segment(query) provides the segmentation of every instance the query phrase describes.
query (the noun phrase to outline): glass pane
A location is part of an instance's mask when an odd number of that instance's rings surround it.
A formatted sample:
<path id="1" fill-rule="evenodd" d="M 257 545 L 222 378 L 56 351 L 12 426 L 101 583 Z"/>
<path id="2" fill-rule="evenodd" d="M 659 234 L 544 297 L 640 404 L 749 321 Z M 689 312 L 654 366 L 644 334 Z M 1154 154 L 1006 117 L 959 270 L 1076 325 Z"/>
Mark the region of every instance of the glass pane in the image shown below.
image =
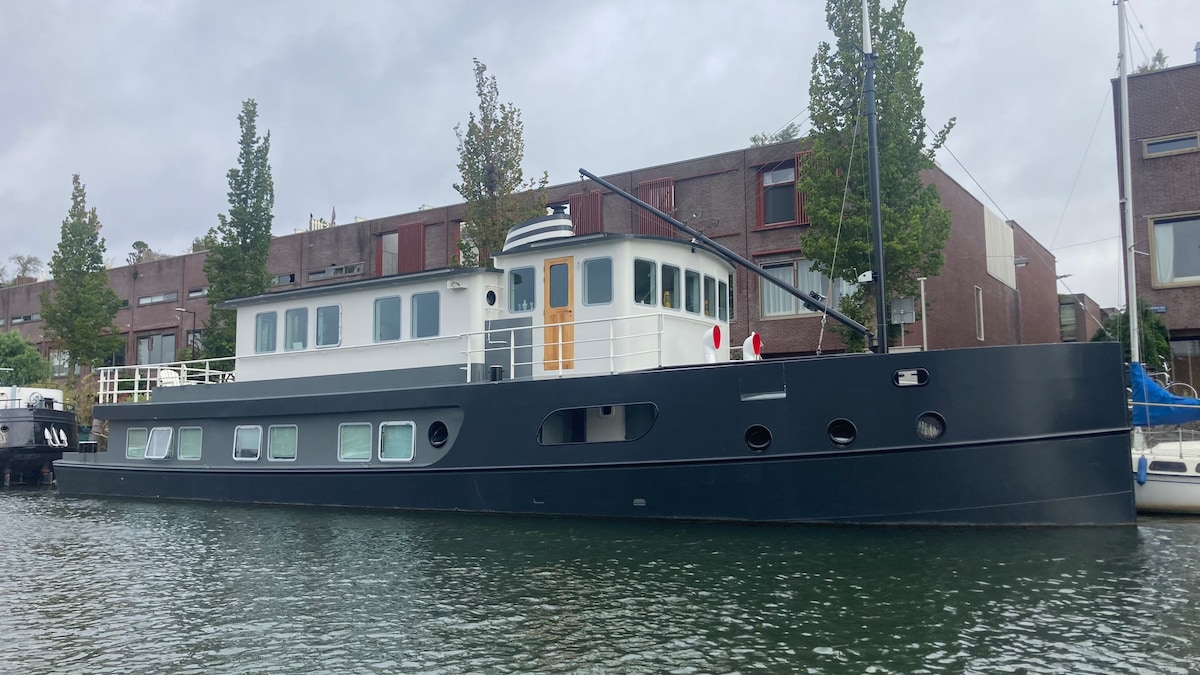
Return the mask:
<path id="1" fill-rule="evenodd" d="M 604 304 L 612 301 L 612 260 L 608 258 L 590 260 L 584 261 L 584 304 Z"/>
<path id="2" fill-rule="evenodd" d="M 297 439 L 298 431 L 296 426 L 272 426 L 269 430 L 269 437 L 268 446 L 270 459 L 295 459 L 297 452 Z"/>
<path id="3" fill-rule="evenodd" d="M 398 273 L 398 232 L 391 232 L 382 235 L 380 239 L 381 253 L 381 275 L 392 275 Z"/>
<path id="4" fill-rule="evenodd" d="M 795 179 L 795 175 L 794 168 L 789 167 L 770 171 L 764 172 L 763 177 L 763 186 L 770 186 L 785 183 L 794 183 Z"/>
<path id="5" fill-rule="evenodd" d="M 725 281 L 719 282 L 718 297 L 718 319 L 724 321 L 728 321 L 729 298 L 728 285 Z"/>
<path id="6" fill-rule="evenodd" d="M 673 266 L 664 264 L 662 267 L 662 307 L 667 308 L 678 309 L 681 305 L 680 290 L 679 286 L 680 276 L 680 268 Z"/>
<path id="7" fill-rule="evenodd" d="M 267 353 L 275 351 L 276 345 L 275 333 L 276 323 L 276 314 L 273 312 L 258 314 L 256 318 L 256 330 L 255 349 L 256 353 Z"/>
<path id="8" fill-rule="evenodd" d="M 512 270 L 509 278 L 510 292 L 510 311 L 530 311 L 535 309 L 535 280 L 533 267 Z"/>
<path id="9" fill-rule="evenodd" d="M 372 428 L 370 424 L 344 424 L 339 427 L 339 434 L 338 457 L 342 460 L 369 460 L 371 456 L 371 448 Z"/>
<path id="10" fill-rule="evenodd" d="M 569 306 L 570 291 L 569 284 L 569 270 L 567 264 L 556 264 L 550 266 L 550 277 L 549 281 L 550 287 L 550 306 L 554 308 Z"/>
<path id="11" fill-rule="evenodd" d="M 439 296 L 436 292 L 429 292 L 412 295 L 412 333 L 414 338 L 434 337 L 438 335 L 440 330 L 440 319 Z"/>
<path id="12" fill-rule="evenodd" d="M 413 451 L 414 425 L 408 421 L 401 423 L 385 423 L 381 425 L 380 452 L 380 458 L 387 460 L 413 460 Z"/>
<path id="13" fill-rule="evenodd" d="M 789 184 L 772 187 L 764 189 L 763 204 L 764 213 L 763 220 L 764 224 L 795 222 L 795 201 L 796 193 L 794 185 Z"/>
<path id="14" fill-rule="evenodd" d="M 686 293 L 685 304 L 685 308 L 688 312 L 699 313 L 701 305 L 701 278 L 698 272 L 690 270 L 685 270 L 685 286 Z"/>
<path id="15" fill-rule="evenodd" d="M 307 348 L 307 308 L 288 309 L 285 315 L 285 350 L 298 350 Z"/>
<path id="16" fill-rule="evenodd" d="M 634 259 L 634 299 L 637 304 L 652 305 L 656 304 L 656 279 L 656 263 L 652 261 Z"/>
<path id="17" fill-rule="evenodd" d="M 238 426 L 235 431 L 235 440 L 234 457 L 238 459 L 258 459 L 260 454 L 261 440 L 261 428 L 256 426 Z"/>
<path id="18" fill-rule="evenodd" d="M 705 316 L 714 317 L 717 315 L 717 291 L 716 280 L 712 277 L 705 275 L 703 281 L 704 303 L 703 312 Z"/>
<path id="19" fill-rule="evenodd" d="M 168 427 L 156 427 L 151 430 L 145 454 L 145 458 L 162 459 L 167 457 L 169 452 L 172 429 Z"/>
<path id="20" fill-rule="evenodd" d="M 401 336 L 401 298 L 397 296 L 376 299 L 375 304 L 374 331 L 374 338 L 376 342 L 399 340 Z"/>
<path id="21" fill-rule="evenodd" d="M 127 432 L 126 456 L 129 458 L 141 458 L 145 457 L 146 450 L 148 439 L 148 430 L 144 428 L 129 428 Z"/>
<path id="22" fill-rule="evenodd" d="M 178 457 L 181 459 L 198 459 L 201 457 L 202 439 L 202 428 L 191 427 L 193 428 L 182 428 L 179 430 L 178 447 Z"/>
<path id="23" fill-rule="evenodd" d="M 791 295 L 776 285 L 764 280 L 760 285 L 760 293 L 763 316 L 776 316 L 796 313 L 797 300 Z M 765 266 L 765 271 L 772 277 L 790 286 L 794 286 L 794 266 L 791 262 L 785 265 Z"/>
<path id="24" fill-rule="evenodd" d="M 1146 148 L 1148 154 L 1157 154 L 1183 150 L 1194 149 L 1198 148 L 1198 136 L 1193 135 L 1185 137 L 1165 140 L 1148 142 Z"/>
<path id="25" fill-rule="evenodd" d="M 334 346 L 340 342 L 340 306 L 334 306 L 318 307 L 316 311 L 316 346 Z"/>

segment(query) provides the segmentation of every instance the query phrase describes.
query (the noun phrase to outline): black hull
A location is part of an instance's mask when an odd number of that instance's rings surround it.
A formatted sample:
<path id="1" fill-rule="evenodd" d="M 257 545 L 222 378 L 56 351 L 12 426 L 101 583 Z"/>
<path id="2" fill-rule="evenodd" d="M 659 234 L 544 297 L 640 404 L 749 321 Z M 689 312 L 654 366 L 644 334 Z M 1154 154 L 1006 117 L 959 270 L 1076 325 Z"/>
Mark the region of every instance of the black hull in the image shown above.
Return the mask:
<path id="1" fill-rule="evenodd" d="M 888 523 L 970 525 L 1105 525 L 1134 523 L 1136 515 L 1128 451 L 1128 417 L 1119 345 L 1071 344 L 735 363 L 587 377 L 410 388 L 396 387 L 396 373 L 177 388 L 154 402 L 97 406 L 97 415 L 109 420 L 111 439 L 124 439 L 126 427 L 204 427 L 203 460 L 126 458 L 119 447 L 104 453 L 69 455 L 55 464 L 61 494 L 70 495 L 602 517 L 796 523 Z M 546 443 L 538 434 L 553 411 L 576 406 L 609 406 L 651 401 L 656 412 L 648 431 L 627 440 Z M 337 426 L 348 421 L 378 425 L 389 420 L 414 420 L 417 440 L 413 462 L 336 462 Z M 296 462 L 234 461 L 230 454 L 235 425 L 298 425 L 301 448 Z M 918 438 L 916 419 L 929 411 L 944 417 L 945 435 L 929 441 Z M 435 420 L 449 427 L 445 445 L 435 446 L 425 439 Z M 919 385 L 898 385 L 897 373 L 920 370 Z M 769 443 L 759 448 L 752 429 L 769 429 Z M 849 424 L 852 438 L 839 439 Z"/>
<path id="2" fill-rule="evenodd" d="M 65 451 L 75 451 L 78 447 L 78 438 L 74 413 L 69 411 L 37 407 L 14 407 L 0 409 L 0 484 L 7 486 L 15 483 L 34 484 L 51 482 L 53 462 L 62 458 Z M 46 430 L 51 430 L 55 439 L 63 438 L 65 447 L 51 446 L 47 440 Z"/>

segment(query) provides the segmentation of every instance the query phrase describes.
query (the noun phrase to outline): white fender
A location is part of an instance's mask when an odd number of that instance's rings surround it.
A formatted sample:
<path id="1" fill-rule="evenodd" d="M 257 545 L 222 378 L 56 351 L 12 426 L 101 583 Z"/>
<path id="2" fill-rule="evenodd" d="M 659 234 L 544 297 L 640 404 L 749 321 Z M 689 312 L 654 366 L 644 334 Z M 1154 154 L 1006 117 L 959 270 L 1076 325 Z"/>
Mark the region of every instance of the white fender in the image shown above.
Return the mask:
<path id="1" fill-rule="evenodd" d="M 752 332 L 743 343 L 742 348 L 742 360 L 747 361 L 762 360 L 761 353 L 762 341 L 760 335 L 756 332 Z"/>
<path id="2" fill-rule="evenodd" d="M 717 351 L 721 345 L 721 331 L 719 325 L 715 325 L 705 332 L 703 338 L 705 361 L 707 363 L 715 363 L 717 360 Z"/>
<path id="3" fill-rule="evenodd" d="M 69 444 L 65 431 L 61 427 L 57 430 L 59 442 L 59 447 L 66 448 Z"/>

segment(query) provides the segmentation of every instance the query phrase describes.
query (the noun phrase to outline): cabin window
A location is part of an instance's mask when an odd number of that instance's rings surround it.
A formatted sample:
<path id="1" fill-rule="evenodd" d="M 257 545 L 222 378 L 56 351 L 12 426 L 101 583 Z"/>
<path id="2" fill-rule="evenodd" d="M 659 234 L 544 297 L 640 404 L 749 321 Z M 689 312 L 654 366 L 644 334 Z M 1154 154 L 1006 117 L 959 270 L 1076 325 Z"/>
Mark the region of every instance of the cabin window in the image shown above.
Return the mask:
<path id="1" fill-rule="evenodd" d="M 172 434 L 172 428 L 168 427 L 154 427 L 150 432 L 145 453 L 146 459 L 164 459 L 168 457 L 169 453 Z"/>
<path id="2" fill-rule="evenodd" d="M 393 341 L 401 339 L 401 298 L 397 296 L 391 296 L 376 299 L 374 305 L 374 341 L 379 342 Z"/>
<path id="3" fill-rule="evenodd" d="M 1200 213 L 1167 218 L 1159 218 L 1151 220 L 1151 265 L 1153 272 L 1154 286 L 1193 285 L 1200 283 L 1200 256 L 1196 253 L 1200 245 Z"/>
<path id="4" fill-rule="evenodd" d="M 718 293 L 718 319 L 722 321 L 729 321 L 729 310 L 730 304 L 729 285 L 724 281 L 720 281 Z"/>
<path id="5" fill-rule="evenodd" d="M 385 422 L 380 425 L 379 454 L 380 460 L 389 461 L 410 461 L 414 459 L 414 446 L 415 424 L 409 420 L 404 422 Z"/>
<path id="6" fill-rule="evenodd" d="M 1149 463 L 1148 470 L 1156 471 L 1187 473 L 1187 466 L 1184 462 L 1174 461 L 1153 461 Z"/>
<path id="7" fill-rule="evenodd" d="M 233 430 L 233 459 L 252 461 L 257 460 L 259 455 L 263 453 L 263 426 L 248 424 Z"/>
<path id="8" fill-rule="evenodd" d="M 127 430 L 126 453 L 126 458 L 144 458 L 146 453 L 148 438 L 148 430 L 145 428 L 131 428 Z"/>
<path id="9" fill-rule="evenodd" d="M 517 312 L 531 311 L 535 309 L 535 279 L 533 267 L 513 269 L 509 275 L 509 296 L 510 300 L 509 307 L 510 311 Z"/>
<path id="10" fill-rule="evenodd" d="M 255 348 L 255 353 L 267 353 L 274 352 L 276 348 L 276 312 L 265 312 L 256 315 Z"/>
<path id="11" fill-rule="evenodd" d="M 662 300 L 662 307 L 674 309 L 679 309 L 681 305 L 680 288 L 680 268 L 671 265 L 663 264 L 661 270 Z"/>
<path id="12" fill-rule="evenodd" d="M 285 311 L 285 350 L 301 350 L 306 348 L 308 331 L 307 326 L 308 308 L 295 308 Z"/>
<path id="13" fill-rule="evenodd" d="M 286 461 L 295 460 L 297 456 L 298 427 L 294 425 L 273 425 L 268 428 L 268 460 Z"/>
<path id="14" fill-rule="evenodd" d="M 975 296 L 975 313 L 976 335 L 977 339 L 981 341 L 985 339 L 984 334 L 983 299 L 982 288 L 974 286 Z"/>
<path id="15" fill-rule="evenodd" d="M 538 440 L 541 445 L 559 445 L 587 443 L 633 441 L 647 434 L 657 417 L 657 407 L 651 403 L 633 403 L 620 405 L 606 405 L 561 409 L 555 411 L 544 419 L 539 432 Z"/>
<path id="16" fill-rule="evenodd" d="M 413 338 L 425 338 L 439 336 L 440 328 L 440 300 L 438 292 L 427 292 L 423 293 L 417 293 L 412 296 L 411 318 Z"/>
<path id="17" fill-rule="evenodd" d="M 338 448 L 338 459 L 342 461 L 366 461 L 371 459 L 372 424 L 367 423 L 343 423 L 339 425 Z"/>
<path id="18" fill-rule="evenodd" d="M 261 451 L 262 433 L 261 426 L 254 425 L 236 426 L 233 454 L 233 459 L 241 461 L 254 461 L 259 459 Z"/>
<path id="19" fill-rule="evenodd" d="M 340 305 L 332 305 L 316 308 L 316 339 L 315 343 L 317 347 L 330 347 L 340 345 Z"/>
<path id="20" fill-rule="evenodd" d="M 686 311 L 693 313 L 700 313 L 701 309 L 701 277 L 698 272 L 691 270 L 685 270 L 685 307 Z"/>
<path id="21" fill-rule="evenodd" d="M 202 446 L 202 438 L 203 432 L 201 427 L 180 427 L 178 435 L 178 448 L 177 455 L 180 460 L 197 460 L 201 458 Z"/>
<path id="22" fill-rule="evenodd" d="M 705 275 L 703 281 L 703 303 L 704 301 L 703 312 L 706 317 L 717 317 L 717 286 L 716 281 L 713 277 Z"/>
<path id="23" fill-rule="evenodd" d="M 570 303 L 570 271 L 567 264 L 563 263 L 549 265 L 549 307 L 554 308 L 567 307 Z"/>
<path id="24" fill-rule="evenodd" d="M 636 304 L 651 305 L 656 305 L 656 262 L 640 259 L 634 259 L 634 299 Z"/>
<path id="25" fill-rule="evenodd" d="M 596 259 L 585 260 L 583 264 L 583 301 L 585 305 L 606 304 L 611 303 L 613 298 L 612 258 L 601 258 Z"/>

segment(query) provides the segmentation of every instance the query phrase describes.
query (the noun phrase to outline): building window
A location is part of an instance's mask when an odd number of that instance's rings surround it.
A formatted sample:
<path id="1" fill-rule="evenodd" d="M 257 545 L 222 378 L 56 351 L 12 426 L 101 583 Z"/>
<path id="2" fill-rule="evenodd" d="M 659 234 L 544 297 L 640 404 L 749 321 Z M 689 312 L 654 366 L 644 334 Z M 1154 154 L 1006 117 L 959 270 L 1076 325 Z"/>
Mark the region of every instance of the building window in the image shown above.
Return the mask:
<path id="1" fill-rule="evenodd" d="M 1180 285 L 1188 285 L 1200 283 L 1200 214 L 1153 219 L 1151 230 L 1151 252 L 1155 286 Z"/>
<path id="2" fill-rule="evenodd" d="M 253 425 L 235 427 L 235 438 L 233 456 L 234 460 L 249 461 L 258 460 L 261 452 L 262 430 L 261 426 Z"/>
<path id="3" fill-rule="evenodd" d="M 414 457 L 414 440 L 415 424 L 409 420 L 404 422 L 385 422 L 380 425 L 379 458 L 384 461 L 412 461 Z"/>
<path id="4" fill-rule="evenodd" d="M 137 342 L 137 365 L 169 363 L 175 360 L 176 348 L 176 336 L 173 332 L 169 334 L 148 335 L 139 336 Z"/>
<path id="5" fill-rule="evenodd" d="M 41 319 L 40 313 L 29 314 L 16 316 L 11 317 L 10 323 L 14 325 L 36 321 L 40 321 Z"/>
<path id="6" fill-rule="evenodd" d="M 317 307 L 316 312 L 316 336 L 315 343 L 317 347 L 328 347 L 337 346 L 340 342 L 340 305 Z"/>
<path id="7" fill-rule="evenodd" d="M 372 425 L 368 423 L 343 423 L 339 425 L 338 444 L 338 460 L 343 461 L 368 461 L 371 457 Z"/>
<path id="8" fill-rule="evenodd" d="M 287 285 L 295 283 L 295 273 L 287 273 L 283 274 L 274 275 L 271 280 L 270 285 L 275 286 Z"/>
<path id="9" fill-rule="evenodd" d="M 509 275 L 509 285 L 510 311 L 516 312 L 533 311 L 536 306 L 535 300 L 536 296 L 534 269 L 533 267 L 513 269 Z"/>
<path id="10" fill-rule="evenodd" d="M 823 298 L 826 306 L 837 307 L 841 297 L 853 291 L 853 286 L 839 279 L 831 285 L 828 277 L 814 269 L 811 260 L 796 260 L 789 263 L 764 265 L 764 270 L 771 276 L 799 290 L 805 295 L 815 292 Z M 811 314 L 812 310 L 807 309 L 802 301 L 774 284 L 765 281 L 760 284 L 761 309 L 763 317 L 773 317 Z"/>
<path id="11" fill-rule="evenodd" d="M 758 227 L 804 224 L 808 224 L 809 220 L 806 210 L 806 200 L 805 195 L 797 191 L 796 183 L 799 169 L 803 164 L 803 160 L 810 152 L 798 153 L 792 162 L 777 163 L 763 168 L 759 173 L 759 202 Z"/>
<path id="12" fill-rule="evenodd" d="M 440 331 L 440 301 L 438 292 L 415 293 L 411 300 L 411 310 L 412 338 L 436 337 Z"/>
<path id="13" fill-rule="evenodd" d="M 401 339 L 401 299 L 398 295 L 389 297 L 377 298 L 374 303 L 374 342 L 394 341 Z"/>
<path id="14" fill-rule="evenodd" d="M 331 265 L 327 267 L 308 271 L 307 278 L 311 281 L 324 280 L 341 277 L 361 275 L 364 269 L 364 263 L 360 262 L 347 265 Z"/>
<path id="15" fill-rule="evenodd" d="M 69 352 L 64 350 L 52 350 L 49 355 L 49 359 L 52 367 L 52 377 L 56 378 L 65 377 L 69 374 Z M 75 375 L 81 374 L 81 368 L 77 365 L 75 369 Z"/>
<path id="16" fill-rule="evenodd" d="M 195 330 L 188 330 L 186 336 L 191 358 L 195 358 L 196 354 L 202 349 L 204 334 L 204 329 L 197 329 Z"/>
<path id="17" fill-rule="evenodd" d="M 144 458 L 146 451 L 148 439 L 148 430 L 145 428 L 130 428 L 127 430 L 126 451 L 126 458 Z"/>
<path id="18" fill-rule="evenodd" d="M 576 236 L 603 232 L 603 217 L 602 194 L 598 191 L 590 191 L 588 192 L 569 195 L 568 209 Z"/>
<path id="19" fill-rule="evenodd" d="M 586 305 L 607 304 L 612 302 L 613 292 L 612 258 L 600 258 L 596 259 L 585 260 L 583 264 L 583 302 Z"/>
<path id="20" fill-rule="evenodd" d="M 656 262 L 635 258 L 633 272 L 633 290 L 635 303 L 645 305 L 656 305 Z"/>
<path id="21" fill-rule="evenodd" d="M 672 265 L 662 264 L 661 269 L 662 301 L 662 308 L 680 309 L 681 305 L 680 268 Z"/>
<path id="22" fill-rule="evenodd" d="M 379 237 L 376 251 L 377 273 L 382 276 L 418 272 L 424 270 L 424 222 L 403 224 L 394 231 L 382 233 Z"/>
<path id="23" fill-rule="evenodd" d="M 145 453 L 145 458 L 150 459 L 165 459 L 169 456 L 170 444 L 172 436 L 172 428 L 168 427 L 156 427 L 151 429 Z"/>
<path id="24" fill-rule="evenodd" d="M 1191 133 L 1147 140 L 1144 141 L 1144 157 L 1146 158 L 1200 151 L 1200 132 L 1191 132 Z"/>
<path id="25" fill-rule="evenodd" d="M 277 319 L 275 311 L 256 314 L 255 345 L 255 353 L 270 353 L 276 351 L 276 321 Z"/>
<path id="26" fill-rule="evenodd" d="M 664 178 L 640 183 L 636 187 L 637 197 L 651 206 L 669 215 L 673 214 L 675 207 L 675 194 L 673 178 Z M 656 215 L 644 209 L 638 209 L 638 233 L 670 237 L 675 236 L 675 230 L 673 226 Z"/>
<path id="27" fill-rule="evenodd" d="M 975 296 L 975 312 L 976 334 L 977 339 L 981 341 L 985 339 L 984 334 L 983 299 L 983 293 L 980 287 L 974 286 Z"/>
<path id="28" fill-rule="evenodd" d="M 285 350 L 304 350 L 307 346 L 307 324 L 308 308 L 294 308 L 285 311 L 285 335 L 284 346 Z"/>
<path id="29" fill-rule="evenodd" d="M 209 294 L 209 289 L 208 285 L 203 287 L 189 289 L 188 291 L 187 298 L 192 299 L 205 297 Z"/>
<path id="30" fill-rule="evenodd" d="M 173 302 L 178 300 L 178 292 L 174 291 L 153 295 L 139 297 L 138 302 L 139 306 L 154 304 L 162 302 Z"/>
<path id="31" fill-rule="evenodd" d="M 1060 303 L 1060 340 L 1063 342 L 1075 342 L 1078 340 L 1077 329 L 1077 315 L 1074 302 L 1067 303 Z"/>
<path id="32" fill-rule="evenodd" d="M 701 309 L 701 277 L 698 272 L 691 270 L 685 270 L 685 308 L 687 312 L 694 313 L 700 313 Z"/>
<path id="33" fill-rule="evenodd" d="M 180 460 L 197 460 L 201 459 L 203 430 L 199 427 L 180 427 L 178 437 L 178 448 L 177 455 Z"/>
<path id="34" fill-rule="evenodd" d="M 268 428 L 268 460 L 283 461 L 291 461 L 297 458 L 297 447 L 298 429 L 296 425 L 273 425 Z"/>

